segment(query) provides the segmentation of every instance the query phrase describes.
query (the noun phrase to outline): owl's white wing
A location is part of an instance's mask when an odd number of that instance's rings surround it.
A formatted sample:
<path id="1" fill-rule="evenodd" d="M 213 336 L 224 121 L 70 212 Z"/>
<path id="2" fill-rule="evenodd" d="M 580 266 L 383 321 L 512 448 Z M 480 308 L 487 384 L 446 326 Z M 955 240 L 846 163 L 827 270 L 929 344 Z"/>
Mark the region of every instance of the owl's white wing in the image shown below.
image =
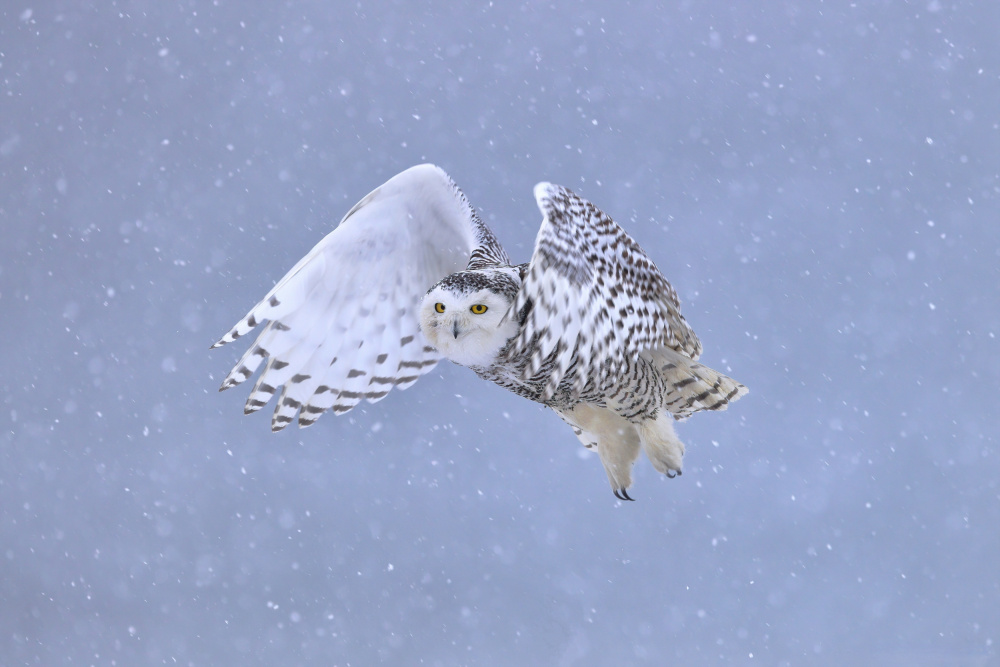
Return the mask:
<path id="1" fill-rule="evenodd" d="M 511 312 L 520 313 L 531 304 L 516 342 L 517 351 L 533 351 L 527 371 L 530 377 L 536 376 L 544 366 L 549 369 L 543 394 L 548 399 L 565 378 L 579 394 L 588 378 L 603 378 L 618 372 L 626 358 L 635 359 L 644 351 L 665 346 L 696 360 L 701 351 L 700 341 L 680 313 L 678 295 L 637 243 L 601 210 L 564 187 L 540 182 L 533 191 L 543 217 L 528 271 Z"/>
<path id="2" fill-rule="evenodd" d="M 506 259 L 506 254 L 446 173 L 436 166 L 425 164 L 405 170 L 369 194 L 350 210 L 339 225 L 292 268 L 257 305 L 212 348 L 229 343 L 266 322 L 258 338 L 223 381 L 220 392 L 246 381 L 262 364 L 266 364 L 246 403 L 246 414 L 262 408 L 283 384 L 272 421 L 272 430 L 282 429 L 299 414 L 299 426 L 311 425 L 326 409 L 343 414 L 365 399 L 375 403 L 395 387 L 406 388 L 434 366 L 441 356 L 425 339 L 419 328 L 419 308 L 422 295 L 442 278 L 466 267 L 472 257 Z"/>

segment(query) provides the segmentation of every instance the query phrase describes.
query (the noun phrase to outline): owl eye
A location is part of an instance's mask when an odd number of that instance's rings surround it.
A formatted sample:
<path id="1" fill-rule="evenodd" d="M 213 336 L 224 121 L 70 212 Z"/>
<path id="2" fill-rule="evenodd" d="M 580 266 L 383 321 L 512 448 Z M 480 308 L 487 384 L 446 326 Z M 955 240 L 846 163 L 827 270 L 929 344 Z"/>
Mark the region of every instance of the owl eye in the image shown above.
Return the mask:
<path id="1" fill-rule="evenodd" d="M 487 305 L 480 304 L 476 304 L 471 306 L 470 310 L 475 314 L 481 314 L 485 313 L 488 309 Z"/>
<path id="2" fill-rule="evenodd" d="M 443 303 L 437 302 L 434 307 L 436 312 L 439 313 L 444 313 L 446 309 Z"/>

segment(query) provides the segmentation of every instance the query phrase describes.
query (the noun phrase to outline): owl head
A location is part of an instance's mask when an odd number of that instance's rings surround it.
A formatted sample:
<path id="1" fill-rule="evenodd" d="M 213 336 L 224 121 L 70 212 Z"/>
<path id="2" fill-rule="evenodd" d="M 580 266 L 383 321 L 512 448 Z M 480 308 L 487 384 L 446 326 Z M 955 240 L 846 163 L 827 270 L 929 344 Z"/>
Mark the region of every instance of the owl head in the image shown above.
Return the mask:
<path id="1" fill-rule="evenodd" d="M 489 366 L 494 363 L 499 352 L 509 339 L 517 334 L 518 328 L 516 318 L 504 318 L 514 300 L 520 283 L 512 273 L 514 269 L 486 269 L 459 272 L 448 276 L 429 290 L 422 300 L 420 315 L 421 330 L 430 343 L 451 361 L 466 366 Z"/>

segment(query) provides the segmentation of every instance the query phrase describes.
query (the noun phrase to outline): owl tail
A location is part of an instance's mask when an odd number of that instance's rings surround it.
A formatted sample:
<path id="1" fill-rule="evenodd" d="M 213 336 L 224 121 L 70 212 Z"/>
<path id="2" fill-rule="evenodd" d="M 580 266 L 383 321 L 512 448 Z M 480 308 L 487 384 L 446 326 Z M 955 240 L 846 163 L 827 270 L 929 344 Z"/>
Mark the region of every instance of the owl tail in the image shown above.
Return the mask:
<path id="1" fill-rule="evenodd" d="M 704 410 L 725 410 L 730 402 L 734 402 L 748 393 L 748 389 L 737 381 L 719 372 L 701 364 L 674 350 L 665 348 L 651 351 L 652 360 L 660 372 L 667 386 L 663 407 L 677 419 L 684 419 L 696 412 Z"/>

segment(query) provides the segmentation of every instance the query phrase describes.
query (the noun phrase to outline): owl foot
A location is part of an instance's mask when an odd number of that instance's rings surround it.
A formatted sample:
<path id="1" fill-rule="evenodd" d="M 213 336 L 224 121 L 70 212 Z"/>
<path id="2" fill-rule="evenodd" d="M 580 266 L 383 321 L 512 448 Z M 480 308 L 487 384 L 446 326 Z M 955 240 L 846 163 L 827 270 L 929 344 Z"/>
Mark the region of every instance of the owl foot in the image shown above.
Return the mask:
<path id="1" fill-rule="evenodd" d="M 665 411 L 661 411 L 656 419 L 647 420 L 640 423 L 638 429 L 643 449 L 656 470 L 670 478 L 681 474 L 685 449 L 684 444 L 678 439 L 673 426 L 673 418 Z"/>
<path id="2" fill-rule="evenodd" d="M 621 500 L 626 501 L 635 501 L 628 494 L 626 488 L 621 488 L 619 489 L 614 489 L 613 492 L 615 496 Z"/>

